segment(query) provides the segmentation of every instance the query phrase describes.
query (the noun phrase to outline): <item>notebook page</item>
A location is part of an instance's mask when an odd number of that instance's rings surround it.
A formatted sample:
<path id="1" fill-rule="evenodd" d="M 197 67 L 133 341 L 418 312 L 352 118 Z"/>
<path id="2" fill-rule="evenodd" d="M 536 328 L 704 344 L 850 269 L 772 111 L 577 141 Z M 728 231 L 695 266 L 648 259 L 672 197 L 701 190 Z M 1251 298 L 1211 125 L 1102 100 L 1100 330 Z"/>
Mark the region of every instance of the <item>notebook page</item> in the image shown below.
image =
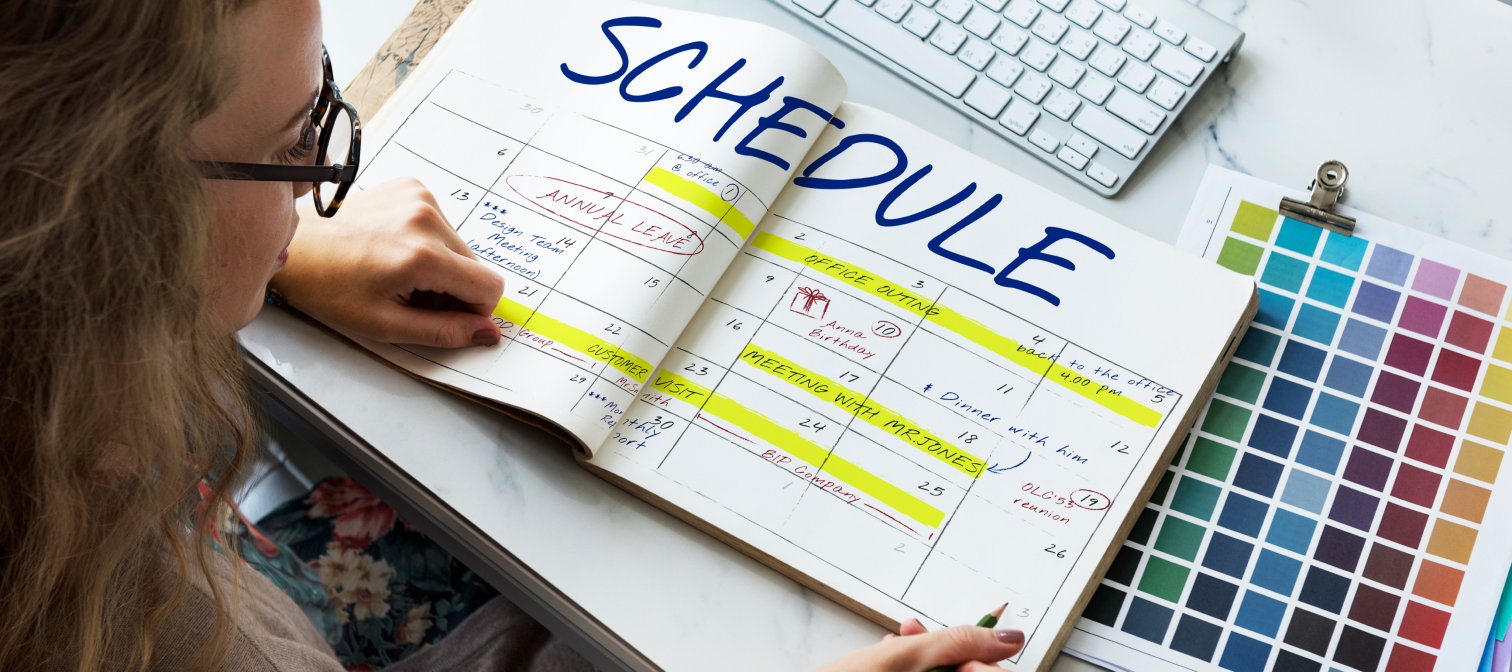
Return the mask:
<path id="1" fill-rule="evenodd" d="M 828 130 L 806 159 L 800 177 L 784 193 L 598 456 L 587 464 L 702 526 L 883 624 L 916 617 L 932 627 L 972 622 L 1007 601 L 1002 626 L 1025 630 L 1028 645 L 1007 667 L 1027 671 L 1047 665 L 1088 584 L 1173 443 L 1250 305 L 1253 283 L 1113 223 L 878 110 L 847 104 L 838 112 L 845 130 Z"/>
<path id="2" fill-rule="evenodd" d="M 500 345 L 449 350 L 358 341 L 396 364 L 429 379 L 546 417 L 592 447 L 602 442 L 769 207 L 846 92 L 838 73 L 815 51 L 780 32 L 745 22 L 611 0 L 575 0 L 571 2 L 478 2 L 453 30 L 400 101 L 384 108 L 382 126 L 367 136 L 358 190 L 401 176 L 417 177 L 437 196 L 443 212 L 472 252 L 505 278 L 505 295 L 493 314 L 505 337 Z"/>
<path id="3" fill-rule="evenodd" d="M 1507 287 L 1512 284 L 1512 263 L 1348 207 L 1338 210 L 1359 220 L 1352 238 L 1280 216 L 1276 209 L 1283 195 L 1306 200 L 1305 193 L 1210 165 L 1184 226 L 1179 246 L 1259 283 L 1260 309 L 1186 447 L 1094 597 L 1068 648 L 1130 670 L 1475 670 L 1512 556 L 1509 492 L 1498 476 L 1512 428 L 1512 344 Z"/>

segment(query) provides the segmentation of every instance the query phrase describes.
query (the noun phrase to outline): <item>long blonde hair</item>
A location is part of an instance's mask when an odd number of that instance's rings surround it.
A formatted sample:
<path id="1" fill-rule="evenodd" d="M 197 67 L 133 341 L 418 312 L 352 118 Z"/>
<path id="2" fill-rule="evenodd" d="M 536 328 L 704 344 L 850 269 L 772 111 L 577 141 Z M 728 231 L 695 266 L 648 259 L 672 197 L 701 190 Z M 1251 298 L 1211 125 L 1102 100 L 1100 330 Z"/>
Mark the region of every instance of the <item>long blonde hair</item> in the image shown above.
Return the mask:
<path id="1" fill-rule="evenodd" d="M 0 442 L 0 670 L 156 668 L 153 643 L 165 620 L 186 599 L 185 579 L 198 571 L 210 584 L 217 609 L 214 633 L 194 665 L 213 667 L 227 648 L 232 621 L 231 590 L 211 580 L 213 555 L 190 529 L 209 531 L 227 492 L 238 483 L 254 432 L 233 338 L 215 334 L 197 289 L 213 223 L 200 178 L 189 161 L 191 126 L 212 111 L 228 90 L 232 65 L 229 20 L 245 0 L 8 0 L 0 4 Z M 177 590 L 149 590 L 175 562 Z M 200 481 L 211 482 L 211 505 L 196 513 Z"/>

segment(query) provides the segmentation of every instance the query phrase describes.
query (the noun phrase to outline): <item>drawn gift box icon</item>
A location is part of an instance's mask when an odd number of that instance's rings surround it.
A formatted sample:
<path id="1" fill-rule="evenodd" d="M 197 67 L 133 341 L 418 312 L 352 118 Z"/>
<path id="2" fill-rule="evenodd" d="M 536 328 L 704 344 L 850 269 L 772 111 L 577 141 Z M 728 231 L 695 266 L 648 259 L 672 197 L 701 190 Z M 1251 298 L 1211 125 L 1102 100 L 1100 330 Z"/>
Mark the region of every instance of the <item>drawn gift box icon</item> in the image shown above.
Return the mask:
<path id="1" fill-rule="evenodd" d="M 818 289 L 806 287 L 799 287 L 790 304 L 790 311 L 814 318 L 824 318 L 831 301 Z"/>

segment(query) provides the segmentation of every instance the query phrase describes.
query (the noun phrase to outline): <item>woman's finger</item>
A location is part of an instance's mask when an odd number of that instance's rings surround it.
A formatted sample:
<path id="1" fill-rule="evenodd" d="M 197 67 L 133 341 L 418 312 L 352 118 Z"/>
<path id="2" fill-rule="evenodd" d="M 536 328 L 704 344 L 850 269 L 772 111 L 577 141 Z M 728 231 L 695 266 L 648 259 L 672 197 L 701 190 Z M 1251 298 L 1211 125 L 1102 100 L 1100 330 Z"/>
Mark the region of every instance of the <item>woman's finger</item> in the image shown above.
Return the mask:
<path id="1" fill-rule="evenodd" d="M 449 250 L 430 247 L 417 250 L 396 279 L 410 286 L 409 289 L 449 295 L 468 305 L 468 309 L 475 314 L 486 315 L 495 308 L 504 291 L 504 278 L 481 262 L 461 255 Z"/>
<path id="2" fill-rule="evenodd" d="M 902 636 L 911 636 L 926 633 L 927 629 L 915 618 L 911 618 L 901 623 L 899 634 Z"/>
<path id="3" fill-rule="evenodd" d="M 470 312 L 431 310 L 390 302 L 387 307 L 380 310 L 372 316 L 375 323 L 383 326 L 377 338 L 386 342 L 423 345 L 442 348 L 456 348 L 477 345 L 494 345 L 500 341 L 501 335 L 497 325 L 488 317 Z"/>
<path id="4" fill-rule="evenodd" d="M 927 669 L 942 665 L 959 665 L 972 661 L 991 663 L 1008 658 L 1018 653 L 1024 642 L 1024 634 L 1017 630 L 996 630 L 980 627 L 961 625 L 914 636 L 901 638 L 911 649 L 911 669 Z"/>

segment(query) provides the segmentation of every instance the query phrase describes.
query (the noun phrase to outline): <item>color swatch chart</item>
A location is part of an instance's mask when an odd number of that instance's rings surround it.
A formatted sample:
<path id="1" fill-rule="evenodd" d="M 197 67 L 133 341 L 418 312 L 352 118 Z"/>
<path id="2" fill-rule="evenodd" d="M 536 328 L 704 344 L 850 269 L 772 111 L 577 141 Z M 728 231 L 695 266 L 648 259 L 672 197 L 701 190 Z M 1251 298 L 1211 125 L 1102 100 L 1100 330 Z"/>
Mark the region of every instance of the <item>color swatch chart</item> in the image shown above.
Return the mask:
<path id="1" fill-rule="evenodd" d="M 1474 563 L 1497 565 L 1506 576 L 1506 544 L 1490 538 L 1499 527 L 1488 509 L 1512 428 L 1512 330 L 1509 326 L 1507 277 L 1483 266 L 1477 274 L 1460 266 L 1461 255 L 1424 256 L 1412 247 L 1375 241 L 1368 225 L 1351 238 L 1278 215 L 1279 197 L 1248 194 L 1242 183 L 1231 186 L 1216 211 L 1194 212 L 1209 228 L 1196 250 L 1230 270 L 1257 278 L 1260 308 L 1209 404 L 1084 613 L 1084 630 L 1162 659 L 1167 665 L 1144 665 L 1142 654 L 1104 660 L 1132 669 L 1222 669 L 1236 672 L 1345 670 L 1403 672 L 1470 669 L 1478 658 L 1486 626 L 1473 627 L 1467 652 L 1450 647 L 1450 620 L 1486 587 L 1466 580 Z M 1488 610 L 1455 620 L 1456 627 L 1488 619 Z"/>

